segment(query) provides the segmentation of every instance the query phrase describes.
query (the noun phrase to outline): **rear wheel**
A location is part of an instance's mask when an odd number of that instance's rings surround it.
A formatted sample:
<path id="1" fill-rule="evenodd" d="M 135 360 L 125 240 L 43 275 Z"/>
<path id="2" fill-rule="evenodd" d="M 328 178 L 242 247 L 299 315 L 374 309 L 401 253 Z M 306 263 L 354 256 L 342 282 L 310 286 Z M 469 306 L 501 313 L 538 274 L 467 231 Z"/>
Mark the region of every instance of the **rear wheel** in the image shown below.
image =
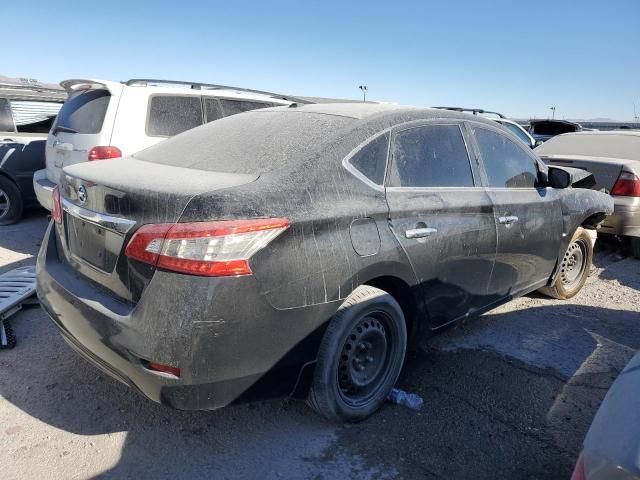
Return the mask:
<path id="1" fill-rule="evenodd" d="M 20 191 L 16 185 L 9 179 L 0 175 L 0 225 L 8 225 L 16 222 L 22 216 L 23 204 Z"/>
<path id="2" fill-rule="evenodd" d="M 584 285 L 589 274 L 593 255 L 593 242 L 586 230 L 580 227 L 574 235 L 562 259 L 560 266 L 560 270 L 552 286 L 540 288 L 540 292 L 557 299 L 569 299 L 578 293 Z"/>
<path id="3" fill-rule="evenodd" d="M 344 302 L 332 318 L 320 346 L 314 376 L 307 403 L 322 416 L 337 421 L 360 421 L 373 414 L 383 403 L 396 382 L 402 367 L 406 350 L 407 336 L 405 320 L 400 306 L 392 296 L 382 290 L 368 286 L 359 286 Z"/>

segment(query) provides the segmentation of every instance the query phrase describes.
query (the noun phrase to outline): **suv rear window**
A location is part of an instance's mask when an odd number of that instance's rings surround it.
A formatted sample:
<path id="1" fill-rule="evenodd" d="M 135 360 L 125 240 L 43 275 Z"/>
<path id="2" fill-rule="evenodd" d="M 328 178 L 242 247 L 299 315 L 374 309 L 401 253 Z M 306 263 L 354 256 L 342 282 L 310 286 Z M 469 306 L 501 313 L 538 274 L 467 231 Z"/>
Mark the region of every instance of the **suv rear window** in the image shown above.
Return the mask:
<path id="1" fill-rule="evenodd" d="M 273 105 L 266 103 L 241 100 L 219 99 L 221 105 L 225 116 L 229 116 L 247 111 L 263 108 L 271 107 Z"/>
<path id="2" fill-rule="evenodd" d="M 89 90 L 73 96 L 66 101 L 62 107 L 57 117 L 56 126 L 70 129 L 80 134 L 95 134 L 101 131 L 105 116 L 111 96 L 107 90 L 101 89 Z"/>
<path id="3" fill-rule="evenodd" d="M 165 136 L 170 137 L 199 126 L 203 124 L 203 116 L 202 105 L 200 96 L 185 96 L 157 95 L 151 97 L 147 125 L 147 135 L 152 136 Z"/>
<path id="4" fill-rule="evenodd" d="M 4 98 L 0 98 L 0 131 L 7 132 L 14 132 L 14 124 L 11 110 L 9 101 Z"/>

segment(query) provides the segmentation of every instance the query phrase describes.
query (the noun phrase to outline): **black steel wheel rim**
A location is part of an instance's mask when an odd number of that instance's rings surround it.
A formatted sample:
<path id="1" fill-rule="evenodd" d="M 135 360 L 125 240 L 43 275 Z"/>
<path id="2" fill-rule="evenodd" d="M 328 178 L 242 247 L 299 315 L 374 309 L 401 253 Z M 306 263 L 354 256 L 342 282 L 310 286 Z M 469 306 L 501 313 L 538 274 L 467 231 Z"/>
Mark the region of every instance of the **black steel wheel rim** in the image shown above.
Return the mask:
<path id="1" fill-rule="evenodd" d="M 563 286 L 569 290 L 579 284 L 587 267 L 587 246 L 583 240 L 577 240 L 570 244 L 564 257 L 561 265 L 560 278 Z"/>
<path id="2" fill-rule="evenodd" d="M 350 406 L 357 407 L 367 404 L 378 392 L 380 387 L 385 381 L 389 373 L 389 368 L 396 349 L 393 343 L 392 320 L 386 312 L 376 311 L 368 314 L 359 320 L 351 330 L 347 336 L 340 354 L 337 373 L 338 388 L 343 401 Z"/>
<path id="3" fill-rule="evenodd" d="M 10 208 L 10 200 L 8 195 L 4 190 L 0 189 L 0 219 L 1 219 L 9 212 Z"/>

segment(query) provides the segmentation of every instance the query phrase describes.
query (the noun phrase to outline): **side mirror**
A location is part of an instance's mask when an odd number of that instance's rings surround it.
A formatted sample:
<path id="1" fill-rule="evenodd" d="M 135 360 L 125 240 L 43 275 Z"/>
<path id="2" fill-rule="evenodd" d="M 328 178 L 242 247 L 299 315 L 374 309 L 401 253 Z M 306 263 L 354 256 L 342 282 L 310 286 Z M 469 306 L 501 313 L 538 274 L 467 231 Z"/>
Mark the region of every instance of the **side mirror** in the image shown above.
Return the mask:
<path id="1" fill-rule="evenodd" d="M 560 189 L 568 188 L 571 184 L 572 181 L 570 173 L 563 169 L 549 166 L 547 175 L 548 179 L 548 185 L 553 188 Z"/>

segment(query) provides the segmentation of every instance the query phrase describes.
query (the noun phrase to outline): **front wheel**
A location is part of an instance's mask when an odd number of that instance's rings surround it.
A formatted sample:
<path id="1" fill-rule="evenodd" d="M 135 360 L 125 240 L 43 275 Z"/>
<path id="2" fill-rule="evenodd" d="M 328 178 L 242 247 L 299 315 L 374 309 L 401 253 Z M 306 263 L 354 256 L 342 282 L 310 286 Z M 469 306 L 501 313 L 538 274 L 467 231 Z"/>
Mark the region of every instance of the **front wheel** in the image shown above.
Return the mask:
<path id="1" fill-rule="evenodd" d="M 407 333 L 403 312 L 396 300 L 388 292 L 369 286 L 360 286 L 346 299 L 332 318 L 320 346 L 312 385 L 306 402 L 321 415 L 332 420 L 353 422 L 363 420 L 375 412 L 383 403 L 398 379 L 406 353 Z"/>
<path id="2" fill-rule="evenodd" d="M 589 274 L 593 255 L 593 242 L 587 231 L 581 227 L 579 227 L 573 237 L 562 259 L 556 279 L 552 285 L 540 289 L 540 293 L 559 299 L 568 299 L 576 295 L 584 285 Z"/>

